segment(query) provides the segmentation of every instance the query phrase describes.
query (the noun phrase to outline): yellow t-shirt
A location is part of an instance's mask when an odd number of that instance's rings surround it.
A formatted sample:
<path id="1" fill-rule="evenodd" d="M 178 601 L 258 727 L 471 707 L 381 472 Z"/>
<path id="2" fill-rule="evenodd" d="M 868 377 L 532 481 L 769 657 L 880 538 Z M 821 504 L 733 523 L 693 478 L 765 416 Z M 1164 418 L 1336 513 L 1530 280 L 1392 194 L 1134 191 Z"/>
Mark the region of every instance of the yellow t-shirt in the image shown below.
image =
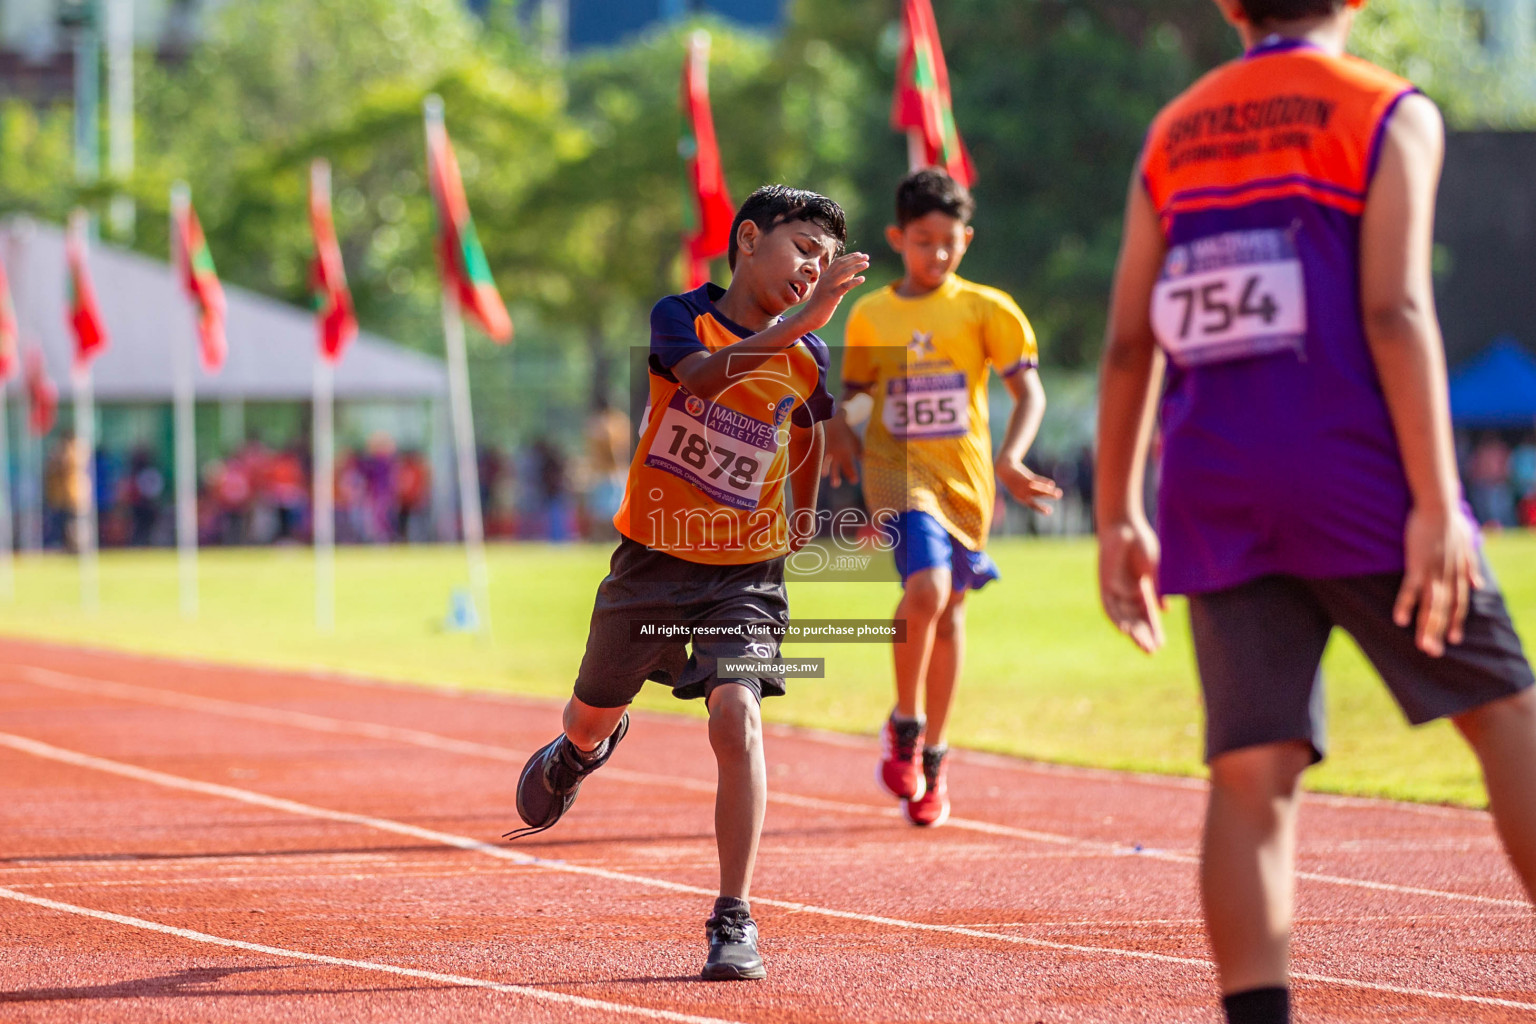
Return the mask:
<path id="1" fill-rule="evenodd" d="M 865 438 L 861 480 L 868 509 L 919 510 L 929 513 L 970 550 L 979 551 L 986 545 L 995 499 L 987 393 L 988 367 L 1005 376 L 1037 365 L 1038 353 L 1034 331 L 1016 303 L 1004 292 L 951 276 L 937 290 L 916 298 L 898 296 L 894 284 L 860 300 L 851 311 L 846 330 L 843 376 L 844 387 L 868 389 L 874 402 Z"/>

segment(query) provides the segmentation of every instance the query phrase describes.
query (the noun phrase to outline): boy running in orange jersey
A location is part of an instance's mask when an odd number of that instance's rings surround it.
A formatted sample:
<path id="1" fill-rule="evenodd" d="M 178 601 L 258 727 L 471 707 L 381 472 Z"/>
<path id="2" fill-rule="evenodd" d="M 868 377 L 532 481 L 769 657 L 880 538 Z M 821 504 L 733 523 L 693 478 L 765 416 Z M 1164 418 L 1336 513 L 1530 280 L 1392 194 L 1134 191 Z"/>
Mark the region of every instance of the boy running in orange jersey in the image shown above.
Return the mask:
<path id="1" fill-rule="evenodd" d="M 1130 192 L 1102 372 L 1097 491 L 1101 596 L 1110 619 L 1149 654 L 1162 645 L 1161 594 L 1187 594 L 1206 713 L 1211 786 L 1201 870 L 1204 910 L 1227 1018 L 1233 1024 L 1275 1024 L 1289 1020 L 1288 963 L 1299 777 L 1325 753 L 1320 658 L 1335 626 L 1352 634 L 1414 724 L 1449 716 L 1477 753 L 1504 846 L 1527 890 L 1536 897 L 1536 698 L 1532 674 L 1462 503 L 1450 428 L 1445 367 L 1430 274 L 1434 206 L 1444 135 L 1436 106 L 1404 80 L 1343 53 L 1359 0 L 1216 0 L 1243 38 L 1247 55 L 1210 73 L 1161 112 L 1151 128 Z M 1155 536 L 1141 498 L 1148 437 L 1160 408 L 1163 439 Z"/>
<path id="2" fill-rule="evenodd" d="M 884 751 L 877 776 L 884 788 L 900 799 L 912 824 L 942 825 L 950 811 L 946 774 L 948 718 L 963 658 L 965 594 L 1000 576 L 984 549 L 995 502 L 995 476 L 1020 503 L 1045 513 L 1060 489 L 1022 464 L 1044 414 L 1045 397 L 1038 375 L 1036 337 L 1022 312 L 1006 293 L 963 280 L 955 274 L 973 237 L 973 203 L 968 191 L 939 169 L 911 173 L 897 188 L 895 224 L 887 229 L 887 240 L 904 261 L 903 279 L 857 302 L 848 320 L 842 377 L 846 395 L 870 395 L 869 425 L 862 446 L 843 408 L 829 425 L 827 462 L 834 484 L 842 477 L 861 482 L 870 515 L 895 514 L 895 560 L 905 589 L 895 614 L 906 621 L 905 641 L 894 644 L 896 705 L 882 732 Z M 999 455 L 992 459 L 987 396 L 988 367 L 1001 374 L 1016 402 Z"/>
<path id="3" fill-rule="evenodd" d="M 754 192 L 735 215 L 728 255 L 733 274 L 728 290 L 711 284 L 660 300 L 652 311 L 649 364 L 650 410 L 614 524 L 622 536 L 595 602 L 587 647 L 564 718 L 564 733 L 529 759 L 518 782 L 517 807 L 529 834 L 552 827 L 572 804 L 583 779 L 605 763 L 628 729 L 627 707 L 649 678 L 671 686 L 678 698 L 704 698 L 709 712 L 709 738 L 719 766 L 715 820 L 721 891 L 706 925 L 709 950 L 702 976 L 715 981 L 766 977 L 747 898 L 767 800 L 759 701 L 785 692 L 783 676 L 744 674 L 721 668 L 724 659 L 776 659 L 788 615 L 784 578 L 784 557 L 805 544 L 814 517 L 786 514 L 786 481 L 796 510 L 815 510 L 823 450 L 823 426 L 834 405 L 826 386 L 828 349 L 813 332 L 825 324 L 869 262 L 863 253 L 840 255 L 847 233 L 839 205 L 816 193 L 770 185 Z M 687 637 L 643 640 L 642 627 L 663 622 L 692 632 L 692 654 L 686 650 Z"/>

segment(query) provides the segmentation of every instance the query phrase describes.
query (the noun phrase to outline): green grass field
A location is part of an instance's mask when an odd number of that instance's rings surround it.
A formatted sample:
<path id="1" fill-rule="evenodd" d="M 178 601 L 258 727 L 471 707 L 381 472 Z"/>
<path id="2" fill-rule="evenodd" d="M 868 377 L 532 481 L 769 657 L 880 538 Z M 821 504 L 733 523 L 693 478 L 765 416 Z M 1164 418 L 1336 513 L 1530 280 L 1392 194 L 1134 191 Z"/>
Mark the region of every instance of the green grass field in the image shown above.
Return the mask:
<path id="1" fill-rule="evenodd" d="M 0 605 L 0 633 L 253 665 L 341 670 L 383 678 L 564 697 L 581 656 L 594 589 L 606 571 L 608 547 L 500 546 L 491 550 L 496 641 L 443 630 L 451 592 L 466 576 L 462 552 L 453 547 L 347 548 L 338 553 L 338 623 L 334 635 L 320 636 L 313 626 L 312 562 L 307 548 L 208 550 L 201 555 L 201 616 L 193 623 L 179 617 L 175 555 L 163 552 L 108 552 L 101 560 L 101 610 L 93 617 L 81 612 L 76 564 L 63 556 L 31 557 L 17 562 L 15 601 Z M 1173 606 L 1169 647 L 1155 658 L 1142 657 L 1101 619 L 1093 583 L 1093 548 L 1089 542 L 1004 540 L 992 549 L 1005 579 L 971 598 L 968 659 L 951 736 L 960 745 L 1058 762 L 1182 774 L 1200 774 L 1200 707 L 1182 605 Z M 1479 805 L 1485 801 L 1473 760 L 1447 723 L 1411 731 L 1352 643 L 1339 636 L 1327 655 L 1332 756 L 1308 776 L 1309 786 L 1327 791 Z M 891 704 L 888 648 L 869 644 L 797 644 L 786 654 L 827 657 L 827 679 L 794 682 L 789 697 L 769 702 L 766 715 L 775 721 L 871 734 Z M 898 595 L 894 583 L 796 583 L 790 599 L 796 618 L 888 618 Z M 1488 552 L 1523 634 L 1536 637 L 1536 535 L 1490 537 Z M 650 709 L 700 713 L 652 685 L 639 704 Z"/>

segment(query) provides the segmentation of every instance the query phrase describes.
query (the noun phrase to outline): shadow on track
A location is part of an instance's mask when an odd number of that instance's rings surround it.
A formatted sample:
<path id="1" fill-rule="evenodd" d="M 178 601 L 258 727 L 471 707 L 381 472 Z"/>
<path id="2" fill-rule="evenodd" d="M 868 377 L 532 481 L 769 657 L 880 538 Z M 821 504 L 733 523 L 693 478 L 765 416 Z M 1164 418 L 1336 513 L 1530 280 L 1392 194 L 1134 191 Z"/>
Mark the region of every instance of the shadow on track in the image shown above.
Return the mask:
<path id="1" fill-rule="evenodd" d="M 256 972 L 294 969 L 297 965 L 264 966 L 220 968 L 193 968 L 165 976 L 127 980 L 101 985 L 17 990 L 0 992 L 0 1003 L 187 997 L 313 996 L 422 990 L 449 987 L 434 985 L 358 987 L 354 988 L 287 988 L 222 989 L 207 987 L 234 975 Z"/>

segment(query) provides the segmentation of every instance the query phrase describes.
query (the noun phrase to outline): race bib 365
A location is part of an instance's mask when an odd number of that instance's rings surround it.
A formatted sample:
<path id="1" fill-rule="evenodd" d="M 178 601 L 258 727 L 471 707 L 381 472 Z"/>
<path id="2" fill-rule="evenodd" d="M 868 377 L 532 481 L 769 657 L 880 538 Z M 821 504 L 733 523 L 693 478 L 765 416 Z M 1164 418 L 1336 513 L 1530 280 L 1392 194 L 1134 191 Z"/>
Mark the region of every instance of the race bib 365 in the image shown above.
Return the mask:
<path id="1" fill-rule="evenodd" d="M 892 437 L 899 439 L 928 439 L 964 436 L 969 430 L 969 398 L 965 374 L 958 371 L 952 373 L 926 374 L 895 378 L 888 381 L 882 409 L 882 422 Z"/>

